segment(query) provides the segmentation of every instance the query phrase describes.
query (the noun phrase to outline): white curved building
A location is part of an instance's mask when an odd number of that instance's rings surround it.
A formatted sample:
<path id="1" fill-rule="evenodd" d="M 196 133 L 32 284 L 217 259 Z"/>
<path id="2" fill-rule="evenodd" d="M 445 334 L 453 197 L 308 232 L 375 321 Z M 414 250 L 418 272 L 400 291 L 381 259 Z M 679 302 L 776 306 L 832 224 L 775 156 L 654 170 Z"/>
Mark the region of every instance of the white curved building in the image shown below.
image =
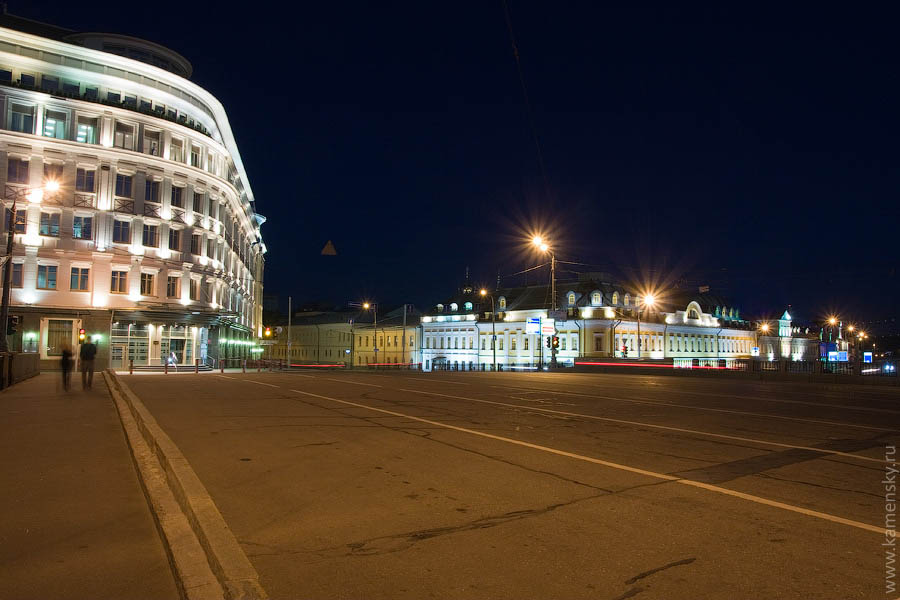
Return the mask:
<path id="1" fill-rule="evenodd" d="M 77 346 L 79 328 L 99 341 L 98 367 L 156 364 L 173 353 L 180 364 L 250 356 L 261 333 L 263 260 L 265 249 L 259 228 L 265 219 L 256 213 L 254 197 L 223 107 L 211 94 L 190 81 L 191 65 L 183 57 L 154 43 L 114 34 L 79 33 L 3 14 L 0 18 L 0 176 L 7 212 L 17 197 L 10 314 L 19 317 L 17 332 L 10 340 L 10 349 L 41 353 L 42 367 L 54 367 L 64 342 Z M 60 182 L 60 192 L 27 198 L 25 191 L 51 180 Z M 2 223 L 4 245 L 8 229 L 8 215 Z"/>

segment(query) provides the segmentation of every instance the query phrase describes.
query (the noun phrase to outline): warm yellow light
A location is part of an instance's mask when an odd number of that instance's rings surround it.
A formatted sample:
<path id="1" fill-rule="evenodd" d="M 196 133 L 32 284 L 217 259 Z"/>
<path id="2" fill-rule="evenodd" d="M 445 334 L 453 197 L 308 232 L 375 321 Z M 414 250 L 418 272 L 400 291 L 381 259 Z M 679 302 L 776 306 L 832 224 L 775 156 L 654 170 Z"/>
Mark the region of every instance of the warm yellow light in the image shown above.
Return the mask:
<path id="1" fill-rule="evenodd" d="M 767 323 L 763 323 L 760 327 L 761 331 L 765 333 L 769 331 L 769 326 Z"/>
<path id="2" fill-rule="evenodd" d="M 854 326 L 853 325 L 849 325 L 848 327 L 848 331 L 851 332 L 855 331 L 854 330 Z"/>
<path id="3" fill-rule="evenodd" d="M 39 203 L 43 200 L 44 190 L 40 188 L 38 188 L 30 191 L 27 196 L 29 202 L 35 203 Z"/>
<path id="4" fill-rule="evenodd" d="M 370 304 L 368 302 L 364 302 L 362 306 L 365 310 L 368 310 L 370 308 Z"/>
<path id="5" fill-rule="evenodd" d="M 541 251 L 545 252 L 548 251 L 549 247 L 546 243 L 542 243 L 539 247 Z"/>
<path id="6" fill-rule="evenodd" d="M 51 192 L 55 192 L 59 190 L 60 186 L 59 182 L 54 180 L 48 180 L 45 184 L 46 191 Z"/>
<path id="7" fill-rule="evenodd" d="M 481 289 L 480 291 L 480 295 L 482 296 L 486 296 L 487 294 L 487 290 L 485 289 Z"/>
<path id="8" fill-rule="evenodd" d="M 537 235 L 533 237 L 532 242 L 535 246 L 541 247 L 543 243 L 543 240 L 541 236 Z"/>
<path id="9" fill-rule="evenodd" d="M 651 307 L 655 305 L 655 300 L 656 302 L 655 296 L 652 294 L 646 294 L 643 301 L 646 306 L 650 306 Z"/>
<path id="10" fill-rule="evenodd" d="M 828 321 L 831 326 L 836 325 L 837 321 L 836 317 L 832 317 L 834 316 L 830 317 Z"/>

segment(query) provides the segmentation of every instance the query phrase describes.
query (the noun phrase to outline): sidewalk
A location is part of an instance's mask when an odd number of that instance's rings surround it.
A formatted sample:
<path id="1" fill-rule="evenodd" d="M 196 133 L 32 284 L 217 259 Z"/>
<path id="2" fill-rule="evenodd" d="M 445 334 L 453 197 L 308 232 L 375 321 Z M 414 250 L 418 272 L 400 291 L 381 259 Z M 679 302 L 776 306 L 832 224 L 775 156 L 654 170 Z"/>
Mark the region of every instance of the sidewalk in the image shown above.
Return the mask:
<path id="1" fill-rule="evenodd" d="M 18 384 L 0 394 L 0 515 L 0 598 L 34 599 L 87 598 L 179 598 L 167 557 L 135 470 L 118 416 L 100 373 L 95 373 L 93 391 L 81 391 L 80 373 L 72 373 L 72 391 L 63 394 L 59 385 L 60 373 L 46 373 Z"/>

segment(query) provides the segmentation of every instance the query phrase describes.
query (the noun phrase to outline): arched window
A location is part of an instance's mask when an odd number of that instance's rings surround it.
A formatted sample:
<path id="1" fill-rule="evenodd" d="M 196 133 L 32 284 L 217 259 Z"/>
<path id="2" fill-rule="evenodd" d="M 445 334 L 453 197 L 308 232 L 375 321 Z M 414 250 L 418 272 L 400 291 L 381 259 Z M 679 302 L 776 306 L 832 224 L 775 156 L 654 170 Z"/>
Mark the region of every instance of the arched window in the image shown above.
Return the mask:
<path id="1" fill-rule="evenodd" d="M 687 317 L 690 319 L 699 319 L 699 315 L 696 309 L 692 308 L 688 311 Z"/>
<path id="2" fill-rule="evenodd" d="M 464 304 L 464 308 L 466 311 L 470 311 L 473 309 L 473 305 L 472 302 L 465 302 Z"/>
<path id="3" fill-rule="evenodd" d="M 436 309 L 437 307 L 437 312 L 443 312 L 444 308 L 444 305 L 442 304 L 437 304 Z"/>
<path id="4" fill-rule="evenodd" d="M 721 308 L 720 306 L 716 306 L 715 309 L 715 316 L 718 317 L 721 315 Z"/>
<path id="5" fill-rule="evenodd" d="M 567 302 L 569 306 L 574 306 L 576 302 L 576 296 L 574 292 L 569 292 L 567 295 Z"/>
<path id="6" fill-rule="evenodd" d="M 630 304 L 630 296 L 627 292 L 624 296 L 623 305 L 625 306 L 629 306 Z"/>
<path id="7" fill-rule="evenodd" d="M 456 312 L 458 309 L 458 304 L 454 302 L 450 304 L 450 308 L 451 312 Z"/>
<path id="8" fill-rule="evenodd" d="M 726 319 L 728 318 L 728 311 L 727 307 L 722 306 L 722 317 Z"/>
<path id="9" fill-rule="evenodd" d="M 501 296 L 498 301 L 499 307 L 501 310 L 505 310 L 507 305 L 505 296 Z"/>
<path id="10" fill-rule="evenodd" d="M 618 292 L 614 292 L 612 296 L 612 304 L 614 304 L 614 305 L 618 304 L 619 300 Z"/>
<path id="11" fill-rule="evenodd" d="M 734 310 L 733 306 L 730 310 L 729 314 L 729 318 L 733 319 L 735 315 L 734 314 Z"/>
<path id="12" fill-rule="evenodd" d="M 602 301 L 602 296 L 600 292 L 594 291 L 591 296 L 591 301 L 592 305 L 597 306 L 601 305 Z"/>

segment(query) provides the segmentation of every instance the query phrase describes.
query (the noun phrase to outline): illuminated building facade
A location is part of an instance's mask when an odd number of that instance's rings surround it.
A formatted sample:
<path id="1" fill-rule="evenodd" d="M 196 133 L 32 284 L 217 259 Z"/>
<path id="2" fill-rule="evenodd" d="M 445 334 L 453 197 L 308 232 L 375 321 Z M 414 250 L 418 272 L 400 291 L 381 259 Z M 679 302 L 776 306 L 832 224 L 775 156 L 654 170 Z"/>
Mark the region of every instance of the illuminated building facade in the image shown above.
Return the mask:
<path id="1" fill-rule="evenodd" d="M 255 200 L 223 107 L 211 94 L 190 81 L 191 64 L 175 52 L 149 42 L 115 34 L 80 33 L 3 14 L 0 18 L 0 176 L 7 213 L 16 197 L 10 314 L 19 318 L 18 332 L 9 340 L 13 350 L 40 353 L 43 368 L 54 368 L 64 343 L 76 347 L 79 328 L 99 341 L 98 366 L 156 365 L 171 356 L 180 364 L 251 355 L 261 330 L 264 247 L 259 229 L 265 218 L 255 212 Z M 57 181 L 61 190 L 26 200 L 24 191 Z M 8 229 L 8 216 L 3 223 L 4 242 Z"/>
<path id="2" fill-rule="evenodd" d="M 495 324 L 492 320 L 490 297 L 486 300 L 469 286 L 464 287 L 460 295 L 436 306 L 422 317 L 422 360 L 424 369 L 492 370 L 496 351 L 496 361 L 499 369 L 529 369 L 550 365 L 551 353 L 547 335 L 533 332 L 528 320 L 553 318 L 558 341 L 557 360 L 561 366 L 572 366 L 575 361 L 608 358 L 670 359 L 676 366 L 729 366 L 736 359 L 749 358 L 756 343 L 756 331 L 751 323 L 741 318 L 739 309 L 726 300 L 707 293 L 677 292 L 658 298 L 652 307 L 642 306 L 638 323 L 638 290 L 586 278 L 578 281 L 557 283 L 559 309 L 555 315 L 549 315 L 550 293 L 547 285 L 504 289 L 494 291 Z M 496 347 L 492 339 L 494 328 L 496 332 Z"/>

